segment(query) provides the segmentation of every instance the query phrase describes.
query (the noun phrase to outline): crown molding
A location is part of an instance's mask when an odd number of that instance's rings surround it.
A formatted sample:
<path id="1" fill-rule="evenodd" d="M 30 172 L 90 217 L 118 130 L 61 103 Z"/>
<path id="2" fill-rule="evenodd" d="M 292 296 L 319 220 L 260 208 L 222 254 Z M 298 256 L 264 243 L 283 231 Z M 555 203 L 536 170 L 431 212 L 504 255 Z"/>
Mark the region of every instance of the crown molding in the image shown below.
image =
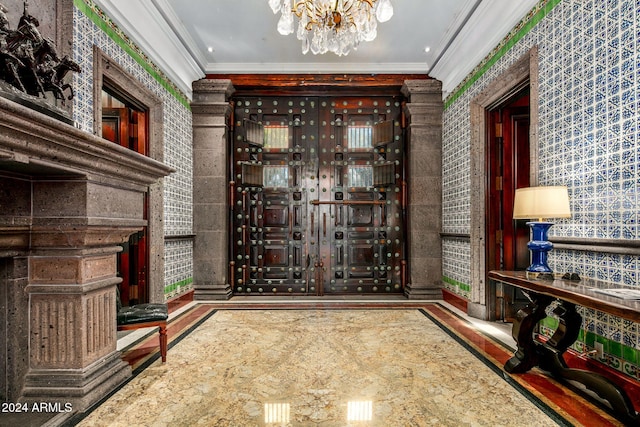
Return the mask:
<path id="1" fill-rule="evenodd" d="M 168 78 L 192 100 L 192 82 L 204 77 L 204 72 L 199 62 L 202 58 L 197 58 L 191 53 L 198 51 L 188 48 L 189 41 L 184 35 L 185 31 L 179 32 L 174 21 L 169 23 L 168 19 L 174 19 L 165 11 L 173 9 L 166 7 L 163 12 L 159 9 L 168 3 L 163 0 L 142 0 L 119 2 L 112 0 L 94 0 L 95 4 L 106 14 L 110 17 L 121 30 L 128 35 L 131 39 Z"/>
<path id="2" fill-rule="evenodd" d="M 514 2 L 507 2 L 499 0 L 482 1 L 444 53 L 439 61 L 429 74 L 443 82 L 443 96 L 445 97 L 494 49 L 538 2 L 538 0 L 525 0 Z M 500 13 L 495 12 L 500 9 Z"/>

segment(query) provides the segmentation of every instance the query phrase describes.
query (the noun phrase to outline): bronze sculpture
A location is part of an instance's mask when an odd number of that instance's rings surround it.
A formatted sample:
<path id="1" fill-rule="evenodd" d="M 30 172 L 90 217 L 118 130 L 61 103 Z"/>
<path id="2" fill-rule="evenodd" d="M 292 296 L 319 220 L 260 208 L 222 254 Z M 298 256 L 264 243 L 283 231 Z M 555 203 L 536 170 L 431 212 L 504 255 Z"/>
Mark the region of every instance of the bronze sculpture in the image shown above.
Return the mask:
<path id="1" fill-rule="evenodd" d="M 28 12 L 28 4 L 25 0 L 23 13 L 20 19 L 16 30 L 12 30 L 6 14 L 8 10 L 0 3 L 0 78 L 20 91 L 33 96 L 46 98 L 46 92 L 50 92 L 64 105 L 66 100 L 72 100 L 74 93 L 70 84 L 63 82 L 64 78 L 69 71 L 80 72 L 81 67 L 67 55 L 60 58 L 57 52 L 55 44 L 49 39 L 41 35 L 38 29 L 39 21 Z M 67 97 L 64 93 L 66 88 L 71 92 Z"/>

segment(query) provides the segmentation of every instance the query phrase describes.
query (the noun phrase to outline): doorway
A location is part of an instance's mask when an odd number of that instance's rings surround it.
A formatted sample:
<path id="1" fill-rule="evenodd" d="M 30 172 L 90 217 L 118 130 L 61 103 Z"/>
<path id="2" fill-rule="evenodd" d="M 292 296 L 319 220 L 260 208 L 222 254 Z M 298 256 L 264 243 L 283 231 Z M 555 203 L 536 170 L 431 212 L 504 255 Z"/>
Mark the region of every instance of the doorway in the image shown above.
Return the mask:
<path id="1" fill-rule="evenodd" d="M 401 123 L 402 98 L 398 96 L 315 96 L 247 96 L 234 99 L 234 116 L 231 148 L 232 170 L 230 276 L 234 295 L 291 295 L 382 294 L 403 292 L 403 266 L 406 262 L 403 186 L 404 170 L 404 135 Z"/>
<path id="2" fill-rule="evenodd" d="M 110 141 L 141 154 L 147 155 L 149 146 L 148 129 L 148 113 L 145 108 L 129 100 L 114 89 L 105 86 L 102 91 L 102 114 L 101 127 L 102 137 Z M 123 250 L 118 254 L 117 261 L 118 275 L 123 281 L 118 285 L 121 305 L 128 306 L 148 302 L 148 248 L 147 229 L 145 225 L 140 232 L 132 234 L 122 246 Z M 145 196 L 143 218 L 148 221 L 148 195 Z"/>
<path id="3" fill-rule="evenodd" d="M 513 220 L 513 203 L 516 188 L 529 187 L 530 177 L 529 141 L 530 123 L 530 104 L 529 87 L 527 83 L 514 95 L 487 110 L 488 133 L 487 142 L 489 176 L 487 228 L 487 270 L 525 270 L 529 264 L 529 253 L 527 247 L 529 236 L 529 228 L 524 220 Z M 495 319 L 512 322 L 518 310 L 529 302 L 525 295 L 518 289 L 501 283 L 496 283 Z"/>
<path id="4" fill-rule="evenodd" d="M 471 179 L 470 256 L 470 281 L 472 285 L 468 311 L 470 315 L 487 320 L 496 320 L 496 283 L 487 279 L 489 264 L 493 258 L 488 247 L 489 229 L 488 221 L 490 201 L 490 187 L 496 184 L 490 175 L 489 158 L 490 135 L 488 111 L 510 100 L 525 87 L 529 87 L 529 152 L 524 154 L 529 163 L 529 185 L 536 185 L 538 166 L 538 133 L 539 117 L 538 50 L 535 46 L 498 76 L 475 97 L 470 101 L 470 114 L 471 142 L 470 153 Z"/>

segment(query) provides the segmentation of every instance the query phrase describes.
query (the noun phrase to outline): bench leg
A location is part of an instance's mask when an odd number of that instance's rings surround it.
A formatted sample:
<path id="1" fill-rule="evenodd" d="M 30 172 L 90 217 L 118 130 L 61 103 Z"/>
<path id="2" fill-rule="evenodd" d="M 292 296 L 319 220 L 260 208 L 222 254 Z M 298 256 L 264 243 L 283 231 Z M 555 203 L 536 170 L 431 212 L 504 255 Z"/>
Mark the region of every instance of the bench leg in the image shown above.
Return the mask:
<path id="1" fill-rule="evenodd" d="M 167 350 L 167 336 L 166 325 L 161 325 L 159 328 L 159 334 L 160 350 L 162 362 L 164 363 L 166 362 Z"/>

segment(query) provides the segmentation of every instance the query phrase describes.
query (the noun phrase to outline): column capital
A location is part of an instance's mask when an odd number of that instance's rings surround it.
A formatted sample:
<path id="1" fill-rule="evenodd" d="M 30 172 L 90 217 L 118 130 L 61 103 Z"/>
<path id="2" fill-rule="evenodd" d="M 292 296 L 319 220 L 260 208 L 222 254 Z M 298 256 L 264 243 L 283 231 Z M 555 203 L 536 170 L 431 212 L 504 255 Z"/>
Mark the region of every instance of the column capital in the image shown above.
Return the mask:
<path id="1" fill-rule="evenodd" d="M 439 80 L 433 79 L 428 79 L 426 80 L 423 79 L 419 80 L 405 80 L 401 90 L 402 94 L 406 96 L 410 103 L 420 103 L 429 102 L 442 103 L 442 84 Z"/>
<path id="2" fill-rule="evenodd" d="M 227 102 L 229 98 L 235 91 L 235 90 L 230 79 L 202 79 L 197 81 L 193 82 L 192 86 L 193 92 L 193 98 L 192 105 L 220 103 Z"/>

